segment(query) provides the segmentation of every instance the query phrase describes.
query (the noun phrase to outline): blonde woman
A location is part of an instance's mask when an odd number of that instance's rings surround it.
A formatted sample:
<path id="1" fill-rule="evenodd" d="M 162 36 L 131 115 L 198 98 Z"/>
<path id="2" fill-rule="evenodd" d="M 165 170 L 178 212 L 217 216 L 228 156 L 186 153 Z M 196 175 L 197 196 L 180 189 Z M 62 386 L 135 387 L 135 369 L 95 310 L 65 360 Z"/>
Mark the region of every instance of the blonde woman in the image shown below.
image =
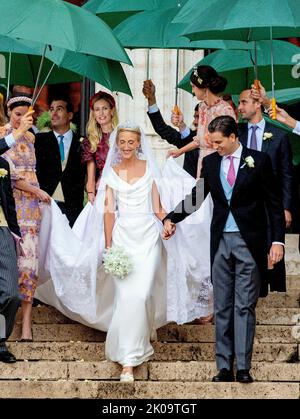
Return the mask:
<path id="1" fill-rule="evenodd" d="M 118 123 L 115 100 L 111 95 L 102 91 L 98 91 L 90 100 L 90 113 L 89 120 L 87 124 L 87 138 L 85 138 L 82 144 L 82 162 L 87 164 L 87 179 L 86 190 L 88 195 L 88 199 L 92 204 L 94 201 L 98 185 L 103 169 L 109 148 L 109 138 L 111 133 Z"/>

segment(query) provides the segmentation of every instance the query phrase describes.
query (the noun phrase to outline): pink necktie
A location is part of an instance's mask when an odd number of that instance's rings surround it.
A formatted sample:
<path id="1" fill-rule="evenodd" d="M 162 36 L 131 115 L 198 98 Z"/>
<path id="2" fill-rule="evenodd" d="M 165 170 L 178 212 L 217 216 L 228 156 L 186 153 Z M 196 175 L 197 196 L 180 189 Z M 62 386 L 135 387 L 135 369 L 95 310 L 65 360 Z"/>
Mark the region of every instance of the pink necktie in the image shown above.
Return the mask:
<path id="1" fill-rule="evenodd" d="M 236 177 L 234 165 L 233 161 L 234 157 L 233 156 L 229 156 L 227 157 L 230 161 L 230 163 L 228 172 L 227 176 L 227 180 L 231 187 L 232 186 L 233 186 L 235 182 Z"/>

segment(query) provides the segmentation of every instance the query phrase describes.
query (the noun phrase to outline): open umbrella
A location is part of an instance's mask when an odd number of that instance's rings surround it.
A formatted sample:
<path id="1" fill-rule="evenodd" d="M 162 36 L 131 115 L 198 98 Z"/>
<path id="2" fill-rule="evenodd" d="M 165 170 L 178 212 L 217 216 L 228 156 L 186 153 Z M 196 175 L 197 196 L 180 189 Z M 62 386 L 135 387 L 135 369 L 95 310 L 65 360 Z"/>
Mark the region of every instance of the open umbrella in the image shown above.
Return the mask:
<path id="1" fill-rule="evenodd" d="M 107 0 L 90 0 L 82 7 L 92 12 L 98 16 L 103 20 L 112 28 L 116 27 L 119 23 L 131 16 L 137 13 L 145 10 L 158 9 L 166 8 L 174 6 L 175 0 Z"/>
<path id="2" fill-rule="evenodd" d="M 270 39 L 271 70 L 272 88 L 272 106 L 275 112 L 274 78 L 272 44 L 272 38 L 282 38 L 300 35 L 300 9 L 298 0 L 202 0 L 201 3 L 197 0 L 189 0 L 175 18 L 174 22 L 187 23 L 183 34 L 192 40 L 207 39 L 235 39 L 247 41 L 255 40 L 253 41 Z"/>
<path id="3" fill-rule="evenodd" d="M 1 17 L 0 34 L 14 38 L 32 41 L 37 41 L 44 44 L 64 48 L 71 51 L 84 53 L 111 59 L 129 64 L 131 64 L 130 60 L 125 51 L 118 41 L 109 27 L 93 14 L 82 8 L 61 0 L 13 0 L 5 1 L 1 0 Z"/>
<path id="4" fill-rule="evenodd" d="M 253 50 L 244 51 L 240 50 L 221 50 L 213 52 L 197 63 L 197 65 L 210 65 L 219 73 L 228 80 L 226 91 L 232 94 L 238 94 L 243 90 L 250 87 L 252 81 L 254 76 L 254 65 Z M 274 64 L 277 76 L 276 81 L 276 89 L 293 88 L 299 87 L 299 80 L 292 77 L 292 70 L 291 57 L 296 54 L 300 54 L 300 48 L 293 44 L 283 41 L 273 41 L 273 47 Z M 269 53 L 269 41 L 258 41 L 257 60 L 261 82 L 267 89 L 271 89 L 271 83 L 269 75 L 271 62 Z M 193 70 L 192 68 L 179 83 L 179 87 L 191 93 L 190 76 Z"/>
<path id="5" fill-rule="evenodd" d="M 177 49 L 177 52 L 181 49 L 188 49 L 195 50 L 207 48 L 208 49 L 223 49 L 227 48 L 236 49 L 250 48 L 247 43 L 238 41 L 226 41 L 218 40 L 198 41 L 192 42 L 188 39 L 178 34 L 183 30 L 185 25 L 172 23 L 173 19 L 179 11 L 178 3 L 182 6 L 187 0 L 180 0 L 180 2 L 175 1 L 176 7 L 169 8 L 164 10 L 157 9 L 142 12 L 130 17 L 124 21 L 113 30 L 115 34 L 125 48 L 156 48 Z M 178 81 L 178 72 L 179 62 L 177 54 L 176 67 L 177 83 Z M 175 101 L 175 105 L 177 105 L 178 94 L 177 89 L 177 84 L 176 82 Z"/>
<path id="6" fill-rule="evenodd" d="M 79 53 L 75 53 L 61 48 L 54 47 L 52 48 L 47 48 L 43 67 L 41 71 L 41 78 L 44 82 L 49 84 L 76 81 L 80 81 L 83 75 L 103 85 L 112 91 L 120 91 L 131 96 L 131 93 L 126 76 L 120 63 L 102 58 Z M 9 79 L 14 84 L 22 84 L 30 86 L 34 86 L 39 70 L 40 59 L 44 49 L 42 44 L 35 42 L 18 41 L 8 37 L 0 36 L 0 61 L 1 59 L 0 83 L 9 84 Z M 10 71 L 9 70 L 10 56 L 11 60 Z"/>

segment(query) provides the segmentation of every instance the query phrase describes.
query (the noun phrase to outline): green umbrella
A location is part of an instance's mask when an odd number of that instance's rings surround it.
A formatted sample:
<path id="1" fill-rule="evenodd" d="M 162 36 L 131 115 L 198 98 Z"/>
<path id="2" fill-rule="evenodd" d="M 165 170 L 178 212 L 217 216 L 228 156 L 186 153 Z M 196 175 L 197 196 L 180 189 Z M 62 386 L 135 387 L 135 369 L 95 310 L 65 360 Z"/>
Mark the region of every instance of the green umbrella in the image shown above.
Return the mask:
<path id="1" fill-rule="evenodd" d="M 54 47 L 46 49 L 46 58 L 41 73 L 41 77 L 44 82 L 49 84 L 76 81 L 82 80 L 82 76 L 87 77 L 103 85 L 112 91 L 119 91 L 131 95 L 131 92 L 124 72 L 120 63 L 102 58 L 74 52 L 68 51 L 61 48 Z M 21 84 L 30 86 L 34 85 L 39 71 L 40 57 L 43 53 L 43 45 L 36 42 L 26 42 L 14 40 L 8 37 L 0 36 L 0 77 L 0 83 L 8 83 L 9 75 L 12 84 Z M 9 71 L 9 57 L 11 53 L 11 71 Z"/>
<path id="2" fill-rule="evenodd" d="M 270 39 L 270 55 L 272 87 L 272 106 L 275 113 L 275 96 L 274 92 L 275 88 L 273 62 L 273 54 L 272 39 L 299 36 L 300 32 L 300 13 L 299 0 L 202 0 L 201 3 L 197 0 L 189 0 L 175 18 L 174 22 L 186 23 L 186 27 L 182 33 L 192 40 L 209 39 L 231 39 L 248 41 L 255 40 L 263 40 Z M 257 68 L 254 75 L 257 79 Z"/>
<path id="3" fill-rule="evenodd" d="M 248 48 L 247 43 L 238 41 L 228 41 L 216 40 L 190 42 L 187 38 L 178 35 L 183 29 L 183 24 L 172 24 L 173 17 L 178 13 L 178 6 L 163 10 L 152 10 L 142 12 L 130 17 L 124 21 L 114 29 L 114 33 L 118 38 L 123 46 L 129 48 L 157 48 L 178 49 L 193 49 L 193 50 L 207 48 L 207 49 L 234 48 L 239 49 Z M 177 77 L 175 97 L 175 105 L 177 105 L 178 94 L 177 89 L 179 60 L 177 53 L 176 68 L 176 73 Z M 181 0 L 180 5 L 184 4 L 187 0 Z M 148 78 L 148 70 L 147 77 Z"/>
<path id="4" fill-rule="evenodd" d="M 270 38 L 270 26 L 273 30 L 273 38 L 282 38 L 296 36 L 300 36 L 300 5 L 298 0 L 200 0 L 189 0 L 183 7 L 175 18 L 174 22 L 185 24 L 184 35 L 192 40 L 209 39 L 231 39 L 247 41 L 256 40 L 266 40 Z"/>
<path id="5" fill-rule="evenodd" d="M 82 7 L 96 14 L 103 20 L 112 28 L 116 27 L 119 23 L 131 16 L 139 12 L 146 10 L 168 8 L 177 5 L 177 0 L 109 0 L 90 0 Z"/>
<path id="6" fill-rule="evenodd" d="M 114 33 L 125 48 L 150 48 L 197 49 L 248 49 L 249 47 L 246 42 L 236 41 L 210 40 L 192 42 L 185 37 L 178 35 L 184 30 L 185 24 L 174 24 L 172 21 L 178 12 L 178 6 L 162 10 L 152 10 L 142 12 L 130 17 L 124 21 L 114 29 Z M 188 0 L 181 0 L 179 4 L 183 4 Z"/>
<path id="7" fill-rule="evenodd" d="M 75 52 L 79 52 L 111 59 L 131 64 L 130 60 L 125 51 L 116 38 L 109 27 L 93 14 L 82 8 L 61 0 L 13 0 L 5 1 L 1 0 L 1 17 L 0 34 L 14 38 L 32 41 L 37 41 L 44 44 L 67 49 Z"/>
<path id="8" fill-rule="evenodd" d="M 196 64 L 199 65 L 210 65 L 219 73 L 225 77 L 228 81 L 226 91 L 235 94 L 239 94 L 244 88 L 249 88 L 254 77 L 254 59 L 252 50 L 245 51 L 239 50 L 221 50 L 210 54 Z M 299 80 L 292 77 L 292 63 L 291 58 L 296 54 L 300 54 L 300 48 L 288 42 L 282 41 L 274 41 L 273 56 L 274 54 L 274 64 L 276 71 L 276 89 L 293 88 L 299 87 Z M 269 41 L 257 41 L 258 48 L 257 53 L 257 62 L 261 81 L 268 91 L 272 88 L 269 75 L 271 62 L 269 52 Z M 190 76 L 193 70 L 192 68 L 179 83 L 179 87 L 191 93 Z"/>

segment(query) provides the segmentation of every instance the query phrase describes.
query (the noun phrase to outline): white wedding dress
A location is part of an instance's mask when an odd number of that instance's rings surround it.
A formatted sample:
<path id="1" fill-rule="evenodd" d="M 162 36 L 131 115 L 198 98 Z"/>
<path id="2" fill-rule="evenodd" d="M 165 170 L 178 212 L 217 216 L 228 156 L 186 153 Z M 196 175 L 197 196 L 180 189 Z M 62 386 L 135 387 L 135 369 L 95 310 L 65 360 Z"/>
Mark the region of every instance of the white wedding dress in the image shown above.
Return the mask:
<path id="1" fill-rule="evenodd" d="M 133 184 L 128 183 L 120 178 L 111 167 L 106 184 L 113 189 L 117 208 L 117 217 L 114 225 L 112 237 L 114 245 L 124 248 L 131 256 L 134 263 L 133 271 L 124 279 L 113 278 L 115 290 L 112 319 L 109 326 L 106 341 L 106 357 L 111 360 L 127 366 L 136 366 L 147 360 L 153 353 L 153 349 L 150 343 L 150 335 L 154 333 L 157 327 L 166 323 L 166 297 L 162 258 L 162 242 L 158 225 L 152 210 L 152 204 L 151 200 L 153 179 L 147 165 L 145 175 Z"/>
<path id="2" fill-rule="evenodd" d="M 39 259 L 40 281 L 36 293 L 36 298 L 56 308 L 71 319 L 100 330 L 107 331 L 106 350 L 106 357 L 123 365 L 136 366 L 147 360 L 153 353 L 150 337 L 154 337 L 156 329 L 171 321 L 181 324 L 213 313 L 212 285 L 210 279 L 209 235 L 212 207 L 210 195 L 206 198 L 199 210 L 177 225 L 176 235 L 166 242 L 161 240 L 162 223 L 153 215 L 151 193 L 154 180 L 159 190 L 163 206 L 168 213 L 189 192 L 196 181 L 191 177 L 171 159 L 167 161 L 162 176 L 158 174 L 147 154 L 146 173 L 132 185 L 121 179 L 108 164 L 94 205 L 87 204 L 72 229 L 53 200 L 50 205 L 44 205 L 42 211 L 42 220 L 39 241 Z M 133 256 L 134 270 L 124 279 L 113 278 L 105 274 L 102 263 L 102 255 L 104 247 L 103 216 L 105 189 L 107 185 L 113 189 L 117 207 L 116 219 L 113 230 L 113 243 L 122 247 Z M 112 145 L 109 153 L 114 153 Z"/>

